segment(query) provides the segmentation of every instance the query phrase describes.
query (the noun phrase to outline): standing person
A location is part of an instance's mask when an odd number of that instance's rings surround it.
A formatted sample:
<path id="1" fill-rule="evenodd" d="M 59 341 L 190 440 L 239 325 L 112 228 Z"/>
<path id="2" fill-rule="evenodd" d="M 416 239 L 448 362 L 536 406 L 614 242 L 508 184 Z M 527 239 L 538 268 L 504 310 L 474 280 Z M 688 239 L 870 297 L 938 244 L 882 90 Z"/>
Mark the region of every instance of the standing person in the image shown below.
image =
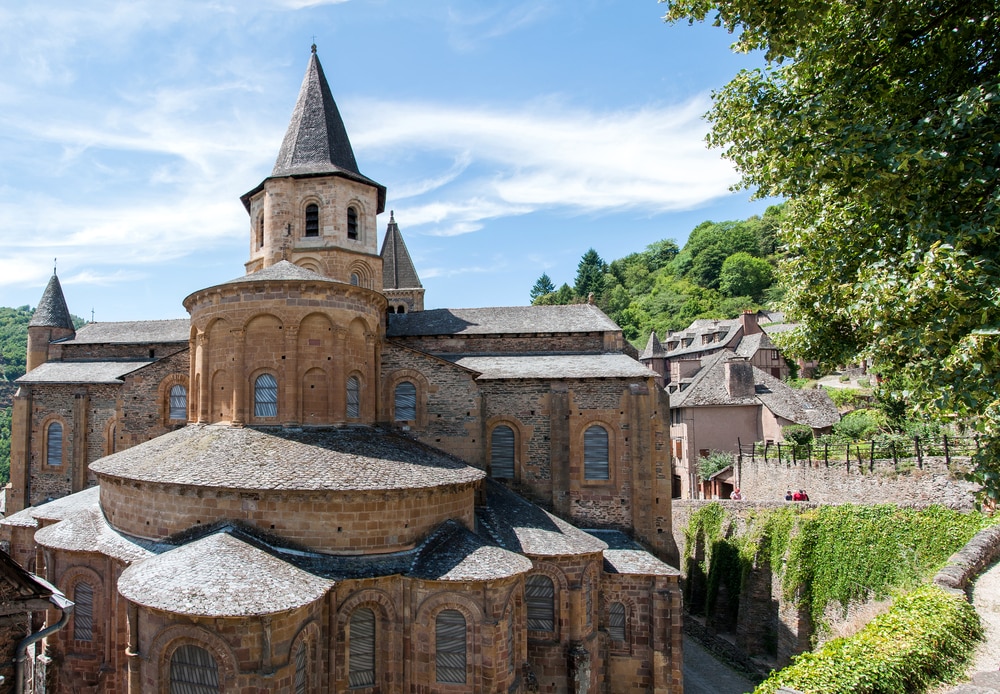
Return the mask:
<path id="1" fill-rule="evenodd" d="M 793 501 L 802 501 L 804 500 L 803 495 L 801 490 L 797 490 L 793 495 Z"/>
<path id="2" fill-rule="evenodd" d="M 802 501 L 806 502 L 810 501 L 809 497 L 805 490 L 803 489 L 804 490 L 800 490 L 801 498 Z"/>
<path id="3" fill-rule="evenodd" d="M 743 498 L 739 487 L 735 487 L 733 491 L 731 492 L 730 497 L 731 500 L 742 500 Z"/>
<path id="4" fill-rule="evenodd" d="M 786 501 L 792 501 L 793 499 L 793 495 L 791 491 L 792 490 L 787 490 L 784 499 Z"/>

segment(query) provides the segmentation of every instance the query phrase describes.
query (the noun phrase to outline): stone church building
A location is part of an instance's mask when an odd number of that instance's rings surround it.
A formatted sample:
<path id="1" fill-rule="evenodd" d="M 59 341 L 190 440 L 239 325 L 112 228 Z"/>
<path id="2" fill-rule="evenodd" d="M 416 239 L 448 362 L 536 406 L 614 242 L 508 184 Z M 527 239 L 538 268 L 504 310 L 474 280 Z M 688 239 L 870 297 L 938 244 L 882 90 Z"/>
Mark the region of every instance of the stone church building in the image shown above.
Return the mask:
<path id="1" fill-rule="evenodd" d="M 593 305 L 424 310 L 424 290 L 392 214 L 379 251 L 376 218 L 385 209 L 386 189 L 361 173 L 314 47 L 294 112 L 271 175 L 241 198 L 249 216 L 249 257 L 242 277 L 194 292 L 183 300 L 190 319 L 88 324 L 75 331 L 57 276 L 51 278 L 29 328 L 28 373 L 20 379 L 14 407 L 11 480 L 1 532 L 18 564 L 44 577 L 75 603 L 67 622 L 25 664 L 30 691 L 162 693 L 627 692 L 682 693 L 680 574 L 660 559 L 672 554 L 668 399 L 652 371 L 638 362 L 617 326 Z M 65 617 L 50 609 L 50 624 Z"/>

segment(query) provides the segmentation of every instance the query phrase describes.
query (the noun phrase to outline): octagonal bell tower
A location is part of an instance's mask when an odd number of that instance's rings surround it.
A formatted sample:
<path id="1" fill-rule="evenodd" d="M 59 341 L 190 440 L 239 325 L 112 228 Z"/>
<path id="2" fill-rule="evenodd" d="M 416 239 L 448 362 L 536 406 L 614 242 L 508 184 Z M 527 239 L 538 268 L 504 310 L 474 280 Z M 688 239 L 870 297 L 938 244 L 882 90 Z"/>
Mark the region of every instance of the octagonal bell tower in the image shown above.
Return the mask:
<path id="1" fill-rule="evenodd" d="M 246 265 L 247 273 L 253 273 L 285 260 L 335 280 L 375 290 L 382 290 L 382 260 L 378 252 L 376 216 L 385 209 L 386 188 L 360 173 L 344 124 L 313 45 L 309 63 L 293 114 L 271 175 L 241 198 L 251 218 L 250 258 Z"/>

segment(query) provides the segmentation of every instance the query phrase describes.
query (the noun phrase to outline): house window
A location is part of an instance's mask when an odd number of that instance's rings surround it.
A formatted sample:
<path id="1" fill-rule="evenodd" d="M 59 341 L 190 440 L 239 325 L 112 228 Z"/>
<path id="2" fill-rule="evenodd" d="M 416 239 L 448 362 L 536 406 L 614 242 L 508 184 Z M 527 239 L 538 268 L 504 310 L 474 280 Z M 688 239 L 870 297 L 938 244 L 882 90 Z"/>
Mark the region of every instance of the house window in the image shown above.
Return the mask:
<path id="1" fill-rule="evenodd" d="M 670 423 L 673 425 L 678 425 L 682 423 L 681 413 L 679 409 L 673 408 L 675 409 L 670 409 Z"/>
<path id="2" fill-rule="evenodd" d="M 92 586 L 84 580 L 76 584 L 73 598 L 75 605 L 73 616 L 74 620 L 73 637 L 75 641 L 91 641 L 93 637 L 93 613 L 94 591 Z"/>
<path id="3" fill-rule="evenodd" d="M 172 655 L 170 665 L 170 694 L 216 694 L 220 691 L 218 669 L 215 659 L 206 649 L 193 645 L 185 645 L 178 648 Z"/>
<path id="4" fill-rule="evenodd" d="M 771 359 L 776 361 L 780 358 L 779 351 L 775 349 L 771 349 Z"/>
<path id="5" fill-rule="evenodd" d="M 436 681 L 440 683 L 465 684 L 466 680 L 466 622 L 464 616 L 456 610 L 444 610 L 438 614 L 436 621 Z"/>
<path id="6" fill-rule="evenodd" d="M 347 418 L 355 419 L 360 417 L 360 383 L 357 377 L 352 376 L 347 379 L 346 390 Z"/>
<path id="7" fill-rule="evenodd" d="M 595 425 L 589 427 L 584 433 L 584 479 L 589 480 L 610 480 L 608 441 L 608 435 L 607 430 L 600 426 Z"/>
<path id="8" fill-rule="evenodd" d="M 621 642 L 625 641 L 626 635 L 626 613 L 624 605 L 620 602 L 616 602 L 611 604 L 609 611 L 609 615 L 608 632 L 612 640 Z"/>
<path id="9" fill-rule="evenodd" d="M 348 239 L 357 240 L 358 238 L 358 217 L 357 210 L 353 207 L 348 207 L 347 212 L 347 235 Z"/>
<path id="10" fill-rule="evenodd" d="M 306 206 L 305 215 L 305 237 L 315 237 L 319 236 L 319 217 L 318 206 L 315 204 L 310 204 Z"/>
<path id="11" fill-rule="evenodd" d="M 48 425 L 46 432 L 46 464 L 50 466 L 59 466 L 62 464 L 63 448 L 63 427 L 61 423 L 57 422 L 53 422 Z"/>
<path id="12" fill-rule="evenodd" d="M 395 406 L 395 421 L 416 421 L 416 387 L 412 382 L 404 381 L 396 385 L 394 402 Z"/>
<path id="13" fill-rule="evenodd" d="M 299 643 L 295 656 L 295 694 L 306 694 L 307 690 L 307 648 L 304 640 Z"/>
<path id="14" fill-rule="evenodd" d="M 259 375 L 255 382 L 254 395 L 254 415 L 257 417 L 277 417 L 278 390 L 276 380 L 273 375 L 266 373 Z"/>
<path id="15" fill-rule="evenodd" d="M 493 428 L 491 439 L 491 452 L 490 456 L 491 464 L 491 476 L 495 478 L 513 479 L 515 475 L 515 438 L 513 429 L 505 424 Z"/>
<path id="16" fill-rule="evenodd" d="M 349 687 L 354 688 L 375 686 L 375 616 L 371 608 L 363 608 L 356 609 L 350 619 L 348 666 L 349 672 Z"/>
<path id="17" fill-rule="evenodd" d="M 186 388 L 182 385 L 177 384 L 171 387 L 169 395 L 169 419 L 187 419 Z"/>
<path id="18" fill-rule="evenodd" d="M 525 595 L 527 610 L 527 626 L 528 630 L 551 632 L 555 630 L 555 597 L 554 584 L 551 578 L 542 574 L 533 574 L 525 580 Z"/>

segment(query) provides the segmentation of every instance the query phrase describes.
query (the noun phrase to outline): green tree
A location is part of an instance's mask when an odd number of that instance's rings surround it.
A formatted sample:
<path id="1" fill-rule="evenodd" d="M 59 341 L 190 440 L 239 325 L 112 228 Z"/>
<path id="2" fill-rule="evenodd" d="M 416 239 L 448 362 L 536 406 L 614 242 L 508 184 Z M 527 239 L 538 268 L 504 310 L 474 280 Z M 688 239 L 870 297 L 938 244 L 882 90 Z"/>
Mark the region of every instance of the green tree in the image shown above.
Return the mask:
<path id="1" fill-rule="evenodd" d="M 740 51 L 764 50 L 766 66 L 741 72 L 714 96 L 709 143 L 723 149 L 759 197 L 780 196 L 788 199 L 780 224 L 791 317 L 803 322 L 792 338 L 794 350 L 834 363 L 870 358 L 878 370 L 907 377 L 915 386 L 907 401 L 924 413 L 957 413 L 986 435 L 973 475 L 991 499 L 1000 500 L 1000 151 L 1000 40 L 997 0 L 889 0 L 854 4 L 839 0 L 668 0 L 667 20 L 711 18 L 738 36 L 735 46 Z"/>
<path id="2" fill-rule="evenodd" d="M 592 247 L 581 257 L 574 286 L 577 296 L 586 299 L 590 293 L 594 293 L 596 298 L 600 296 L 604 287 L 604 275 L 608 269 L 607 265 Z"/>
<path id="3" fill-rule="evenodd" d="M 730 297 L 743 296 L 749 296 L 759 301 L 763 295 L 764 291 L 773 283 L 774 277 L 771 265 L 766 259 L 752 257 L 749 253 L 739 252 L 727 257 L 722 265 L 719 277 L 719 288 L 723 295 Z"/>
<path id="4" fill-rule="evenodd" d="M 534 302 L 541 296 L 554 292 L 556 288 L 549 276 L 544 272 L 538 279 L 530 291 L 529 294 L 531 301 Z"/>

